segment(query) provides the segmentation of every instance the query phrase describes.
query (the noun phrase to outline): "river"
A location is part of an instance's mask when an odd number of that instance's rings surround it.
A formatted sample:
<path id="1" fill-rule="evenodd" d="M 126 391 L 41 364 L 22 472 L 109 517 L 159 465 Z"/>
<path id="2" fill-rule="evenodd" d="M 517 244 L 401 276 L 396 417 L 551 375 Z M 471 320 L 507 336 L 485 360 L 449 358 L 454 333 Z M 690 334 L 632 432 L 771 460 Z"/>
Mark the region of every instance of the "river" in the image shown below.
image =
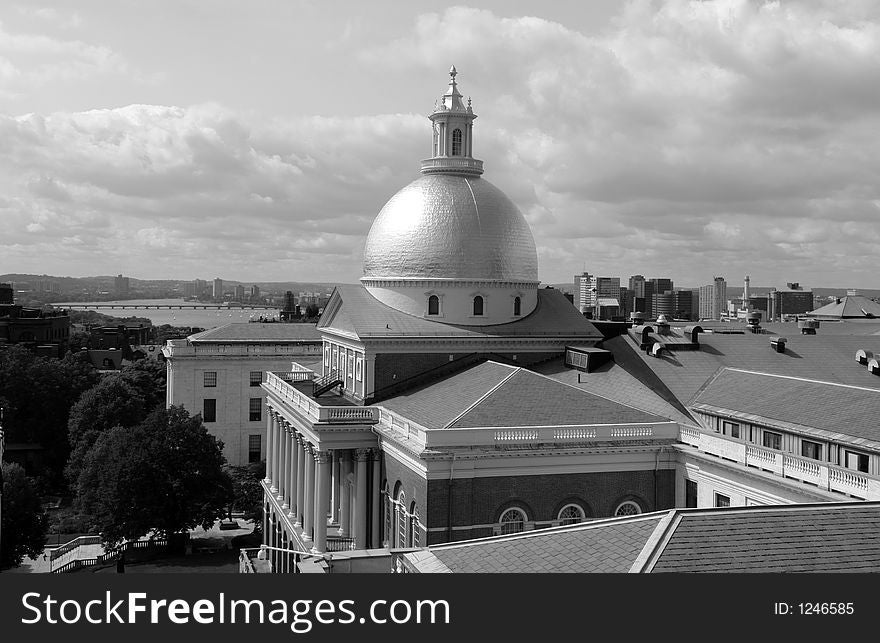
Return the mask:
<path id="1" fill-rule="evenodd" d="M 262 316 L 268 319 L 277 319 L 281 309 L 210 309 L 206 310 L 194 308 L 205 304 L 197 302 L 189 302 L 182 299 L 141 299 L 139 300 L 127 300 L 96 302 L 70 302 L 52 303 L 57 309 L 69 306 L 98 306 L 90 309 L 102 314 L 123 318 L 132 316 L 150 319 L 155 326 L 169 324 L 173 326 L 194 327 L 208 329 L 234 322 L 247 322 L 252 319 L 257 320 Z M 135 305 L 148 306 L 175 306 L 192 307 L 192 309 L 129 309 L 109 308 L 113 304 L 131 306 Z"/>

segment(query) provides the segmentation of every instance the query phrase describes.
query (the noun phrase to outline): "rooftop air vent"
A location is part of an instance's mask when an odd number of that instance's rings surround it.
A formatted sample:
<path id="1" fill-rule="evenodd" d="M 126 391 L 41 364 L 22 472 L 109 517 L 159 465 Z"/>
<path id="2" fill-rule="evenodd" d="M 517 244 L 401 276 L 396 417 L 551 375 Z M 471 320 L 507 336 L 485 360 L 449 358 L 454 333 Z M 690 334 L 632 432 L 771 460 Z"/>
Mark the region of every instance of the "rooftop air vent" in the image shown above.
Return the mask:
<path id="1" fill-rule="evenodd" d="M 770 339 L 771 346 L 776 352 L 781 353 L 785 353 L 785 348 L 786 338 L 782 337 L 775 336 Z"/>
<path id="2" fill-rule="evenodd" d="M 798 327 L 802 334 L 807 335 L 815 335 L 816 331 L 819 327 L 819 321 L 814 319 L 799 319 L 797 323 Z"/>
<path id="3" fill-rule="evenodd" d="M 701 326 L 697 325 L 689 325 L 684 328 L 684 333 L 690 340 L 694 344 L 699 344 L 698 336 L 703 330 Z"/>
<path id="4" fill-rule="evenodd" d="M 649 352 L 651 356 L 660 358 L 665 350 L 663 345 L 656 341 L 650 348 Z"/>
<path id="5" fill-rule="evenodd" d="M 859 364 L 863 365 L 867 365 L 869 361 L 874 357 L 872 351 L 861 349 L 856 351 L 855 359 Z"/>
<path id="6" fill-rule="evenodd" d="M 875 375 L 880 375 L 880 361 L 878 361 L 878 358 L 873 358 L 868 361 L 867 368 L 869 372 Z"/>

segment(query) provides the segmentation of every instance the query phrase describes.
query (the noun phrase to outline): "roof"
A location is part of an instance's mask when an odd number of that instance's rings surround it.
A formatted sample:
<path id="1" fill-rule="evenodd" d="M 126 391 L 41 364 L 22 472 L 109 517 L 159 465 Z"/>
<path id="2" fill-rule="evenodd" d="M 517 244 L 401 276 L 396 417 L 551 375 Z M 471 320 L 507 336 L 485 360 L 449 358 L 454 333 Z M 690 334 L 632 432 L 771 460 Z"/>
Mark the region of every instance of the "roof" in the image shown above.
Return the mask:
<path id="1" fill-rule="evenodd" d="M 265 323 L 235 322 L 188 336 L 188 341 L 195 343 L 264 343 L 311 342 L 320 342 L 322 337 L 316 328 L 316 324 L 300 323 Z"/>
<path id="2" fill-rule="evenodd" d="M 868 388 L 729 368 L 725 368 L 705 386 L 691 405 L 692 409 L 719 412 L 732 411 L 784 423 L 787 427 L 793 425 L 874 441 L 880 444 L 880 388 Z M 859 366 L 853 361 L 854 368 Z"/>
<path id="3" fill-rule="evenodd" d="M 805 316 L 814 317 L 825 317 L 842 319 L 849 318 L 857 319 L 876 318 L 880 324 L 880 304 L 866 297 L 858 295 L 849 295 L 835 301 L 810 312 Z"/>
<path id="4" fill-rule="evenodd" d="M 619 336 L 604 341 L 601 346 L 614 352 L 614 363 L 627 371 L 673 405 L 687 405 L 697 393 L 720 369 L 727 367 L 880 389 L 880 379 L 855 361 L 856 350 L 863 349 L 880 352 L 880 342 L 874 342 L 871 336 L 841 335 L 822 334 L 821 325 L 816 335 L 801 335 L 795 324 L 791 324 L 791 332 L 778 334 L 787 339 L 784 353 L 775 352 L 770 345 L 771 334 L 728 334 L 704 333 L 699 336 L 700 350 L 678 351 L 654 357 L 640 350 L 637 343 L 627 336 Z"/>
<path id="5" fill-rule="evenodd" d="M 516 337 L 555 338 L 581 340 L 600 339 L 601 335 L 590 322 L 579 313 L 559 290 L 549 288 L 537 289 L 538 301 L 534 311 L 520 320 L 504 324 L 481 326 L 455 325 L 403 313 L 377 300 L 361 285 L 340 285 L 335 289 L 324 315 L 318 325 L 318 330 L 333 332 L 361 339 L 375 337 L 449 337 L 472 338 L 499 337 L 505 338 Z"/>
<path id="6" fill-rule="evenodd" d="M 880 539 L 876 538 L 880 523 L 880 502 L 842 502 L 697 509 L 674 509 L 637 516 L 604 519 L 561 527 L 434 546 L 422 551 L 403 554 L 403 558 L 417 571 L 466 573 L 479 572 L 571 572 L 580 573 L 613 572 L 652 573 L 679 572 L 741 573 L 746 572 L 880 572 Z"/>
<path id="7" fill-rule="evenodd" d="M 430 429 L 455 428 L 543 426 L 581 426 L 591 424 L 623 424 L 665 422 L 667 419 L 580 389 L 519 367 L 508 366 L 492 361 L 488 361 L 432 383 L 381 401 L 382 406 Z"/>

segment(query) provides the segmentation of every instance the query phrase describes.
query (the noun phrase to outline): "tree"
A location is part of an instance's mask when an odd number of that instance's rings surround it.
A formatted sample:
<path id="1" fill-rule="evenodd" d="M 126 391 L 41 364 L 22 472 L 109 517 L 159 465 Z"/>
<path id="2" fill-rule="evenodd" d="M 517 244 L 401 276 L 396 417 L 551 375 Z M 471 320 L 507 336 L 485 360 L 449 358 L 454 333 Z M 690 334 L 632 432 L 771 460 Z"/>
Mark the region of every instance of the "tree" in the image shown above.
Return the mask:
<path id="1" fill-rule="evenodd" d="M 163 361 L 149 359 L 142 359 L 123 367 L 120 373 L 123 379 L 135 387 L 143 398 L 146 410 L 149 412 L 160 406 L 164 406 L 166 402 L 166 379 L 167 367 Z"/>
<path id="2" fill-rule="evenodd" d="M 83 393 L 70 410 L 68 425 L 68 438 L 71 450 L 66 470 L 67 478 L 75 489 L 83 461 L 91 448 L 101 434 L 117 426 L 132 427 L 143 421 L 147 414 L 144 396 L 120 374 L 113 373 L 107 376 L 96 385 Z"/>
<path id="3" fill-rule="evenodd" d="M 46 542 L 47 520 L 33 480 L 26 476 L 23 467 L 14 463 L 2 463 L 2 508 L 0 514 L 0 569 L 19 566 L 24 556 L 36 557 L 42 553 Z"/>
<path id="4" fill-rule="evenodd" d="M 265 461 L 241 466 L 227 466 L 225 470 L 231 480 L 232 488 L 231 510 L 241 511 L 244 515 L 245 520 L 252 520 L 256 531 L 260 531 L 262 527 L 262 514 L 263 490 L 260 482 L 265 476 Z"/>
<path id="5" fill-rule="evenodd" d="M 112 545 L 127 539 L 136 539 L 152 533 L 175 540 L 175 536 L 200 525 L 208 529 L 216 519 L 224 516 L 232 495 L 231 479 L 223 472 L 222 442 L 207 432 L 199 416 L 190 417 L 185 408 L 172 406 L 168 409 L 157 409 L 142 423 L 132 428 L 116 427 L 101 434 L 85 458 L 78 482 L 79 499 L 84 509 L 95 518 L 105 543 Z"/>

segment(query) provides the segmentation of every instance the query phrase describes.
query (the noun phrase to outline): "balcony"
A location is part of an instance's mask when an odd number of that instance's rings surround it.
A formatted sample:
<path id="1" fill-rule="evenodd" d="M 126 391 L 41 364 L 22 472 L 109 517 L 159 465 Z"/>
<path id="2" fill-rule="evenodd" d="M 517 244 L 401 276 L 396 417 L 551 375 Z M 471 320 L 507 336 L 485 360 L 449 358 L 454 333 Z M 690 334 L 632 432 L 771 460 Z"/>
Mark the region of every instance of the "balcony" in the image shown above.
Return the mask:
<path id="1" fill-rule="evenodd" d="M 378 408 L 357 406 L 340 396 L 315 398 L 310 395 L 313 380 L 315 376 L 314 372 L 305 370 L 280 373 L 267 372 L 263 387 L 285 401 L 312 422 L 318 424 L 375 424 L 379 419 Z"/>
<path id="2" fill-rule="evenodd" d="M 778 476 L 793 479 L 830 491 L 865 500 L 880 500 L 880 479 L 871 475 L 817 460 L 807 458 L 749 443 L 712 432 L 703 431 L 693 427 L 681 426 L 681 442 L 695 447 L 701 451 L 736 463 L 766 471 Z"/>
<path id="3" fill-rule="evenodd" d="M 421 161 L 421 172 L 426 174 L 438 172 L 453 172 L 457 173 L 479 175 L 483 173 L 483 161 L 467 157 L 435 157 Z"/>

